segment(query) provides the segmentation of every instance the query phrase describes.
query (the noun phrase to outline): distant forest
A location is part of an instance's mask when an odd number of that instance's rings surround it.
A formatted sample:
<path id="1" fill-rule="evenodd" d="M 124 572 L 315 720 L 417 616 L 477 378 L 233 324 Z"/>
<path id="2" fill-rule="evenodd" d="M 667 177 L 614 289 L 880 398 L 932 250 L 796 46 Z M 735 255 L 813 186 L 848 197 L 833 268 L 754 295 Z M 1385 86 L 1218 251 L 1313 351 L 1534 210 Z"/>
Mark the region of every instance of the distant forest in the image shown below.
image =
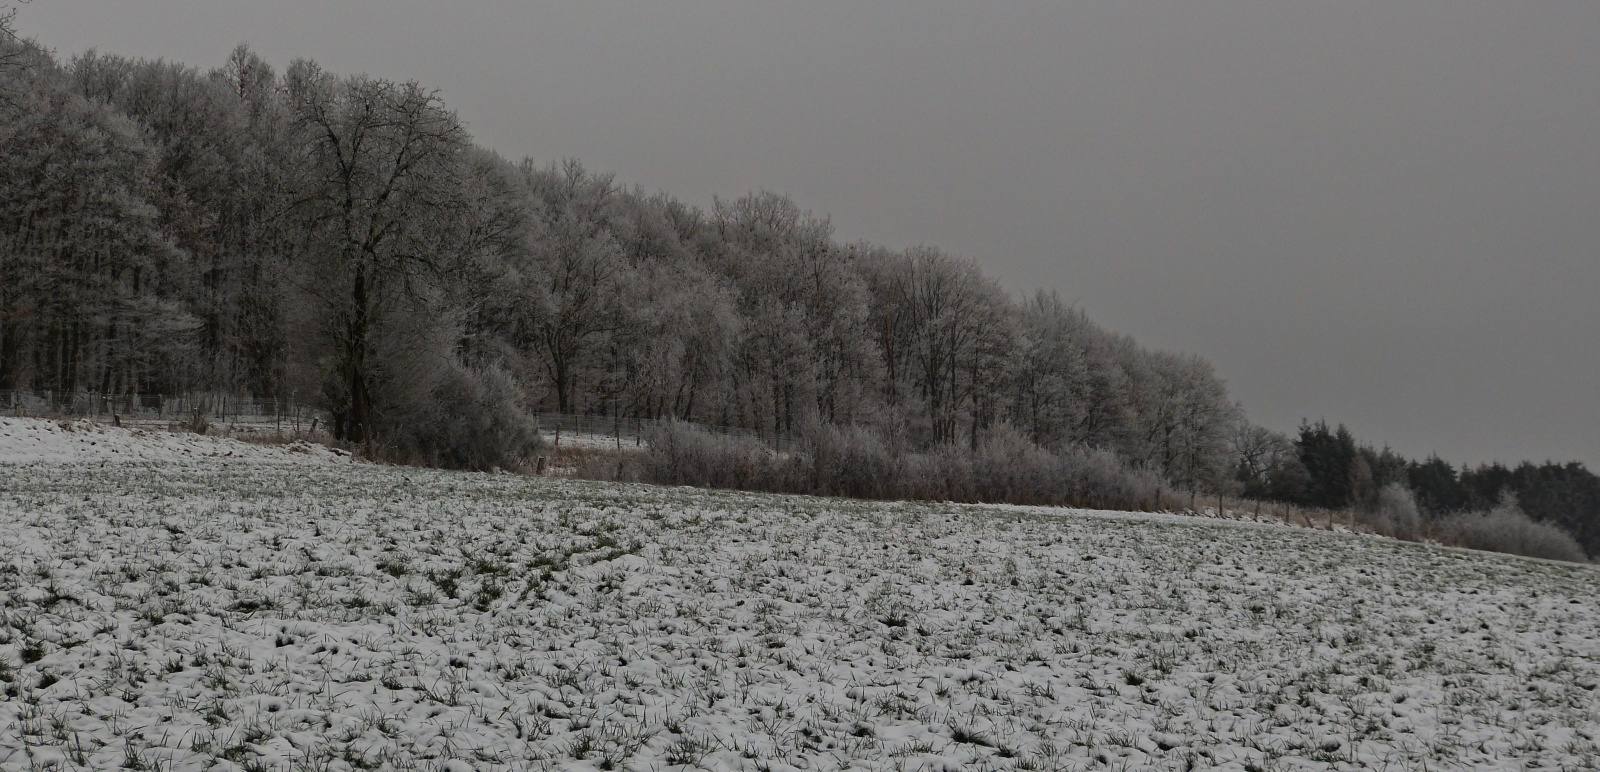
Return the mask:
<path id="1" fill-rule="evenodd" d="M 1099 326 L 1051 292 L 1014 299 L 972 261 L 927 246 L 900 250 L 837 240 L 829 223 L 780 194 L 760 191 L 698 209 L 663 193 L 630 188 L 579 163 L 506 159 L 477 144 L 437 93 L 418 84 L 331 73 L 300 59 L 281 73 L 242 45 L 216 70 L 91 53 L 63 61 L 31 41 L 0 33 L 0 391 L 155 395 L 203 391 L 292 398 L 327 410 L 337 440 L 451 466 L 504 466 L 531 444 L 524 417 L 537 409 L 645 420 L 667 418 L 800 436 L 826 426 L 867 433 L 895 452 L 981 447 L 999 437 L 1055 454 L 1091 449 L 1179 488 L 1332 508 L 1374 508 L 1385 486 L 1405 486 L 1429 516 L 1490 507 L 1511 491 L 1531 515 L 1571 530 L 1590 554 L 1600 554 L 1600 480 L 1578 464 L 1458 469 L 1436 458 L 1418 462 L 1360 445 L 1343 429 L 1308 423 L 1293 437 L 1250 425 L 1210 363 L 1197 356 L 1151 350 Z"/>

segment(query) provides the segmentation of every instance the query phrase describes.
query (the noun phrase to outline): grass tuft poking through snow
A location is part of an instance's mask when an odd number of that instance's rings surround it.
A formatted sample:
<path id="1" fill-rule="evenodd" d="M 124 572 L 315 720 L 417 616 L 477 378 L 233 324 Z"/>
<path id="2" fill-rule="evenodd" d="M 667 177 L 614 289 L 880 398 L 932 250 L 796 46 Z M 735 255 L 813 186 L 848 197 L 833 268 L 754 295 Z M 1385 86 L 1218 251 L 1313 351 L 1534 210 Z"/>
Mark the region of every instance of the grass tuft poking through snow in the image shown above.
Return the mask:
<path id="1" fill-rule="evenodd" d="M 1585 768 L 1600 760 L 1600 641 L 1597 569 L 1280 526 L 1064 510 L 855 502 L 372 466 L 289 450 L 156 452 L 118 434 L 107 451 L 0 464 L 0 769 L 321 770 L 406 769 L 1130 769 Z"/>

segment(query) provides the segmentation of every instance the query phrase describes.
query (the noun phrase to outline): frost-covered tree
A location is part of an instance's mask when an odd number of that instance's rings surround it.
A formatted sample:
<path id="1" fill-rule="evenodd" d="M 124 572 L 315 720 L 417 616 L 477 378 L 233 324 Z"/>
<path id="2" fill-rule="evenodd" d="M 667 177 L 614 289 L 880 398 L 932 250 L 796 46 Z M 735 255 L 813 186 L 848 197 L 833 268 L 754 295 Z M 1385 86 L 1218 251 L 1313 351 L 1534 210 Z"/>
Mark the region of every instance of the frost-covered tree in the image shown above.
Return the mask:
<path id="1" fill-rule="evenodd" d="M 900 254 L 878 255 L 872 267 L 872 328 L 878 334 L 891 380 L 885 384 L 889 404 L 921 414 L 916 425 L 932 443 L 951 443 L 965 439 L 975 447 L 980 429 L 999 417 L 998 387 L 1006 372 L 1006 360 L 1012 353 L 1014 340 L 1008 299 L 996 283 L 984 276 L 974 263 L 949 256 L 935 248 L 917 247 Z"/>
<path id="2" fill-rule="evenodd" d="M 1143 353 L 1132 385 L 1137 425 L 1136 442 L 1129 455 L 1181 485 L 1204 490 L 1216 490 L 1228 484 L 1231 470 L 1228 442 L 1240 417 L 1239 407 L 1228 400 L 1225 386 L 1210 363 L 1196 356 L 1156 352 Z"/>
<path id="3" fill-rule="evenodd" d="M 518 339 L 535 356 L 554 393 L 557 409 L 571 413 L 581 402 L 577 390 L 581 375 L 594 368 L 606 338 L 621 331 L 624 320 L 622 299 L 627 280 L 627 264 L 612 226 L 612 211 L 619 194 L 610 174 L 593 174 L 576 161 L 570 159 L 560 166 L 539 167 L 525 161 L 522 168 L 534 215 L 525 258 L 518 266 L 521 323 L 518 328 Z"/>
<path id="4" fill-rule="evenodd" d="M 511 162 L 472 144 L 458 117 L 421 84 L 335 75 L 303 60 L 282 74 L 241 45 L 215 71 L 88 53 L 63 66 L 37 46 L 0 34 L 0 238 L 0 387 L 123 396 L 208 390 L 321 401 L 338 438 L 401 456 L 455 465 L 491 466 L 514 457 L 527 440 L 514 415 L 540 409 L 602 414 L 620 421 L 672 417 L 813 437 L 850 437 L 849 446 L 928 455 L 958 476 L 971 458 L 1118 456 L 1139 470 L 1210 490 L 1229 486 L 1239 448 L 1229 448 L 1239 416 L 1220 378 L 1199 358 L 1150 351 L 1047 294 L 1016 303 L 972 261 L 923 246 L 904 251 L 837 243 L 830 223 L 780 194 L 762 190 L 700 210 L 666 195 L 629 191 L 578 163 Z M 461 411 L 489 417 L 481 423 L 459 421 Z M 1394 471 L 1378 463 L 1374 484 Z"/>
<path id="5" fill-rule="evenodd" d="M 730 388 L 742 421 L 760 428 L 792 433 L 806 419 L 850 420 L 864 413 L 878 359 L 867 333 L 868 295 L 848 253 L 833 242 L 831 223 L 802 210 L 788 197 L 762 190 L 731 201 L 717 200 L 710 220 L 715 239 L 707 239 L 709 264 L 735 287 L 744 331 L 733 360 Z"/>
<path id="6" fill-rule="evenodd" d="M 156 179 L 157 154 L 137 123 L 103 101 L 84 96 L 47 55 L 31 52 L 33 66 L 1 72 L 15 98 L 0 105 L 0 283 L 0 388 L 26 388 L 68 395 L 79 390 L 122 391 L 138 383 L 171 383 L 174 374 L 187 370 L 182 344 L 190 323 L 170 290 L 189 269 L 162 233 Z"/>
<path id="7" fill-rule="evenodd" d="M 290 169 L 293 215 L 305 231 L 298 255 L 301 268 L 297 289 L 315 301 L 319 334 L 329 346 L 332 376 L 322 383 L 338 437 L 356 444 L 373 440 L 374 339 L 385 316 L 425 302 L 437 280 L 460 269 L 457 239 L 466 206 L 459 187 L 463 156 L 469 144 L 466 130 L 435 93 L 415 83 L 399 83 L 363 76 L 339 78 L 310 61 L 292 63 L 285 77 L 292 140 L 302 155 Z"/>
<path id="8" fill-rule="evenodd" d="M 283 329 L 282 266 L 285 225 L 281 216 L 284 200 L 282 162 L 286 155 L 284 118 L 271 67 L 242 46 L 233 52 L 226 67 L 207 76 L 189 67 L 162 61 L 137 61 L 91 53 L 75 58 L 70 71 L 76 89 L 89 99 L 105 102 L 138 123 L 156 155 L 152 204 L 158 212 L 163 234 L 186 257 L 192 269 L 176 279 L 172 290 L 196 320 L 192 372 L 187 379 L 190 389 L 242 391 L 268 396 L 278 394 L 283 384 L 282 352 L 286 342 Z"/>
<path id="9" fill-rule="evenodd" d="M 1235 478 L 1239 484 L 1241 494 L 1251 498 L 1296 501 L 1302 496 L 1305 483 L 1305 471 L 1294 443 L 1287 435 L 1241 420 L 1237 425 L 1232 438 L 1230 451 L 1236 462 Z"/>

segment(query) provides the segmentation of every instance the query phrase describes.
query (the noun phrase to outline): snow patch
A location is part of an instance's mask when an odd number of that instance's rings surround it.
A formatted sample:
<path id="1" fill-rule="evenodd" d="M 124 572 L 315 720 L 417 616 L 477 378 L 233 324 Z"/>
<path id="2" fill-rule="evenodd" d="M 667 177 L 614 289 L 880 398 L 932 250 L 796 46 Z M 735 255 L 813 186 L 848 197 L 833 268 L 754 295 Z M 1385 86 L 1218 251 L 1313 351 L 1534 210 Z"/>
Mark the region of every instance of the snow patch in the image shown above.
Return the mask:
<path id="1" fill-rule="evenodd" d="M 0 418 L 0 464 L 174 461 L 203 458 L 225 458 L 271 463 L 349 463 L 350 454 L 315 443 L 297 442 L 280 445 L 258 444 L 188 433 L 136 428 L 120 428 L 86 420 L 66 421 L 26 418 Z"/>

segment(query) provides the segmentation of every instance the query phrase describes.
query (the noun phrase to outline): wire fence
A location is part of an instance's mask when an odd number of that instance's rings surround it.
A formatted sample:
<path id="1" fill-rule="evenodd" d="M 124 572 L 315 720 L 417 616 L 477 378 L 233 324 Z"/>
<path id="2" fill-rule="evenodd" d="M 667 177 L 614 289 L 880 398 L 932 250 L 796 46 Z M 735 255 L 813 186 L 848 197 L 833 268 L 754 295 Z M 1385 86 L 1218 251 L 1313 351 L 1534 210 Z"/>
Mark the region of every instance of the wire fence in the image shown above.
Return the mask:
<path id="1" fill-rule="evenodd" d="M 629 445 L 642 448 L 651 430 L 668 425 L 669 420 L 636 418 L 613 415 L 588 415 L 539 412 L 534 415 L 541 432 L 547 440 L 558 441 L 557 446 L 578 440 L 592 447 L 611 444 L 621 447 Z M 758 431 L 742 427 L 713 425 L 678 421 L 717 435 L 748 438 L 762 443 L 779 453 L 789 453 L 798 449 L 799 441 L 790 435 Z"/>
<path id="2" fill-rule="evenodd" d="M 292 397 L 266 398 L 217 392 L 194 392 L 172 395 L 118 393 L 0 390 L 0 414 L 16 417 L 90 419 L 128 426 L 151 427 L 172 427 L 177 424 L 189 428 L 218 425 L 235 428 L 259 430 L 269 428 L 279 431 L 312 432 L 327 425 L 327 414 Z"/>
<path id="3" fill-rule="evenodd" d="M 154 428 L 184 428 L 219 427 L 229 430 L 293 432 L 327 432 L 328 413 L 290 397 L 268 398 L 219 392 L 192 392 L 174 395 L 121 393 L 0 390 L 0 414 L 15 417 L 96 420 L 123 426 Z M 665 425 L 666 421 L 607 415 L 590 415 L 537 412 L 532 415 L 546 439 L 570 446 L 574 441 L 596 449 L 606 445 L 642 447 L 650 430 Z M 736 427 L 690 424 L 713 434 L 754 439 L 782 454 L 796 450 L 799 442 L 791 436 Z"/>

